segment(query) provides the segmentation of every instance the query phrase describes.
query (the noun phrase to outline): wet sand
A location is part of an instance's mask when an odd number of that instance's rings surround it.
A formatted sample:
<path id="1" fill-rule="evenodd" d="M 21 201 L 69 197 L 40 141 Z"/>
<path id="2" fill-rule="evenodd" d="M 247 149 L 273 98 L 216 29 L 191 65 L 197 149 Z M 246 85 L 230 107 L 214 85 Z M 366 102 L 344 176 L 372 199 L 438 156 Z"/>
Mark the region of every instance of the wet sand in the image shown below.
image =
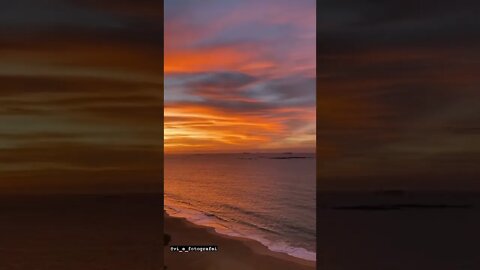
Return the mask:
<path id="1" fill-rule="evenodd" d="M 165 263 L 168 270 L 192 269 L 205 270 L 221 269 L 238 270 L 287 270 L 310 270 L 315 269 L 315 263 L 308 261 L 299 259 L 282 253 L 272 252 L 258 242 L 252 240 L 234 237 L 225 236 L 217 233 L 211 228 L 196 225 L 184 219 L 180 218 L 171 217 L 165 214 L 165 232 L 171 236 L 171 240 L 168 246 L 164 247 L 165 253 Z M 218 246 L 218 252 L 191 252 L 187 253 L 171 252 L 169 246 L 171 245 L 214 245 Z"/>

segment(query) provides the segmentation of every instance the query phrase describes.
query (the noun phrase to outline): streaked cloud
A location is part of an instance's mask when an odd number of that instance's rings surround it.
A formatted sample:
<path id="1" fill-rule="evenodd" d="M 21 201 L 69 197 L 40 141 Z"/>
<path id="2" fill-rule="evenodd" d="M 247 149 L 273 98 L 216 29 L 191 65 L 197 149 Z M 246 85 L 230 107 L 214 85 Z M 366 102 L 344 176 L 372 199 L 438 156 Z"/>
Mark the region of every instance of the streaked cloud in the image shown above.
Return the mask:
<path id="1" fill-rule="evenodd" d="M 161 190 L 161 168 L 158 164 L 162 160 L 163 66 L 161 46 L 163 11 L 158 3 L 143 1 L 103 2 L 67 0 L 41 1 L 22 0 L 18 1 L 0 1 L 0 30 L 0 86 L 0 192 L 128 192 Z"/>
<path id="2" fill-rule="evenodd" d="M 192 1 L 166 1 L 165 29 L 166 33 L 165 68 L 166 113 L 165 130 L 166 150 L 172 152 L 187 151 L 235 151 L 295 149 L 313 150 L 315 142 L 315 19 L 315 1 L 229 1 L 211 1 L 199 3 Z"/>

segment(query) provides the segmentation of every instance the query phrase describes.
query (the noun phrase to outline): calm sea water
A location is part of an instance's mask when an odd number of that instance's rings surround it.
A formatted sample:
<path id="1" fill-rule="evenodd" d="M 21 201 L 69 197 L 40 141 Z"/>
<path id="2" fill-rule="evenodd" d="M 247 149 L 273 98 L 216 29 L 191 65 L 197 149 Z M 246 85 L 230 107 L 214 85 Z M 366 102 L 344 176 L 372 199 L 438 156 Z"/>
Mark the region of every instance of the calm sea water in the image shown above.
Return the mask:
<path id="1" fill-rule="evenodd" d="M 314 154 L 284 153 L 286 154 L 215 154 L 193 155 L 167 155 L 165 159 L 165 209 L 169 215 L 188 218 L 191 222 L 212 227 L 219 233 L 253 239 L 259 241 L 273 251 L 283 252 L 298 257 L 314 261 L 316 256 L 315 183 L 316 175 Z"/>

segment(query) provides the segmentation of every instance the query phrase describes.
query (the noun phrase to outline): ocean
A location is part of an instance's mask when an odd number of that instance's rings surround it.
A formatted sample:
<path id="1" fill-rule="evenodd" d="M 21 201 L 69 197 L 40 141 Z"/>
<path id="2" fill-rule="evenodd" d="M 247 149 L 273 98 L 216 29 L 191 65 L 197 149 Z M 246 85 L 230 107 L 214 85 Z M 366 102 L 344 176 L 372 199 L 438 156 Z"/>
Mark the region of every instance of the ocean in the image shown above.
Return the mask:
<path id="1" fill-rule="evenodd" d="M 315 261 L 316 255 L 316 182 L 315 153 L 294 153 L 272 154 L 244 153 L 240 154 L 173 154 L 165 156 L 165 195 L 164 199 L 166 212 L 171 216 L 182 217 L 196 224 L 212 227 L 217 233 L 252 239 L 258 241 L 273 251 L 282 252 L 305 260 Z"/>

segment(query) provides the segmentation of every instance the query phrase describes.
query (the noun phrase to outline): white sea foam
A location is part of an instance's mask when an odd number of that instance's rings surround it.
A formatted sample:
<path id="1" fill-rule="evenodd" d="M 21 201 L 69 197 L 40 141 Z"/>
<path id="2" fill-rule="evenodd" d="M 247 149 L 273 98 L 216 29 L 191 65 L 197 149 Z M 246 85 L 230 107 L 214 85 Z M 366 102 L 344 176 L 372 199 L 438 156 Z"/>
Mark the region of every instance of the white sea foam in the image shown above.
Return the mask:
<path id="1" fill-rule="evenodd" d="M 316 253 L 300 247 L 294 247 L 283 241 L 276 241 L 268 240 L 258 232 L 253 232 L 252 230 L 246 231 L 239 228 L 235 229 L 235 224 L 223 221 L 216 217 L 208 215 L 198 210 L 168 205 L 170 204 L 165 203 L 165 209 L 168 215 L 175 217 L 185 218 L 187 220 L 195 224 L 212 228 L 218 233 L 229 236 L 245 238 L 259 242 L 270 250 L 276 252 L 284 253 L 294 257 L 310 261 L 316 261 Z"/>
<path id="2" fill-rule="evenodd" d="M 168 156 L 165 161 L 165 203 L 167 213 L 173 216 L 182 217 L 193 223 L 210 227 L 221 234 L 256 240 L 273 251 L 280 252 L 315 262 L 315 178 L 315 162 L 313 154 L 295 154 L 294 157 L 310 157 L 293 159 L 291 154 L 218 154 L 214 155 L 188 155 Z"/>

